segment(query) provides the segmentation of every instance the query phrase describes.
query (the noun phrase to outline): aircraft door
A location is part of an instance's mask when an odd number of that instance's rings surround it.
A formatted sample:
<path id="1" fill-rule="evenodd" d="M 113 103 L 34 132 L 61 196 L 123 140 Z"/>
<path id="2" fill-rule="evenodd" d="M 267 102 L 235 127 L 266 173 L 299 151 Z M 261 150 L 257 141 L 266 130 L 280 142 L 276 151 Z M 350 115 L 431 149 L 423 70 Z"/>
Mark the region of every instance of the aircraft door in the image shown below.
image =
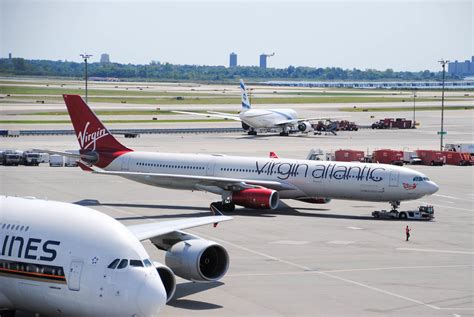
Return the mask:
<path id="1" fill-rule="evenodd" d="M 130 157 L 126 155 L 122 157 L 122 161 L 121 170 L 124 171 L 128 171 L 129 169 L 129 167 Z"/>
<path id="2" fill-rule="evenodd" d="M 395 171 L 391 171 L 390 173 L 389 184 L 390 187 L 398 187 L 399 181 L 399 172 Z"/>
<path id="3" fill-rule="evenodd" d="M 79 291 L 80 289 L 81 277 L 83 265 L 83 261 L 72 261 L 71 264 L 69 272 L 68 281 L 68 286 L 69 290 L 75 291 Z"/>
<path id="4" fill-rule="evenodd" d="M 206 176 L 214 176 L 215 160 L 211 160 L 207 165 L 206 170 Z"/>

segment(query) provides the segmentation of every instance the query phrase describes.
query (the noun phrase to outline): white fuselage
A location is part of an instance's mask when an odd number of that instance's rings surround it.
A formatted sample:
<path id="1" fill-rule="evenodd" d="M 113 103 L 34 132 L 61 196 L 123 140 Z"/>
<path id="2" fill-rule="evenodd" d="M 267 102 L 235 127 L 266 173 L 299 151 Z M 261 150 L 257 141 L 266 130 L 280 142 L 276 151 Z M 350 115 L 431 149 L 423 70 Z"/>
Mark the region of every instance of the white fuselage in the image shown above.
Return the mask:
<path id="1" fill-rule="evenodd" d="M 228 156 L 222 155 L 188 154 L 141 152 L 130 152 L 118 157 L 104 169 L 108 171 L 124 171 L 135 172 L 134 175 L 124 177 L 143 183 L 155 186 L 170 188 L 194 190 L 206 190 L 199 186 L 199 180 L 171 180 L 158 177 L 151 178 L 138 173 L 149 173 L 181 175 L 207 176 L 238 179 L 244 182 L 250 180 L 259 181 L 274 181 L 289 185 L 292 189 L 278 191 L 282 199 L 295 199 L 319 197 L 367 201 L 400 201 L 417 199 L 426 195 L 430 195 L 438 190 L 438 186 L 427 178 L 420 172 L 406 168 L 392 165 L 323 161 L 317 161 Z"/>
<path id="2" fill-rule="evenodd" d="M 140 242 L 121 224 L 108 216 L 87 208 L 70 204 L 40 200 L 0 196 L 0 308 L 23 310 L 51 316 L 156 316 L 166 301 L 166 294 L 158 273 L 153 265 L 133 266 L 129 265 L 120 269 L 111 269 L 107 266 L 115 259 L 137 260 L 141 263 L 149 263 L 149 256 Z"/>
<path id="3" fill-rule="evenodd" d="M 268 129 L 277 127 L 283 122 L 299 119 L 297 113 L 292 109 L 249 109 L 251 110 L 244 111 L 239 114 L 241 121 L 252 127 L 256 129 Z M 292 124 L 288 124 L 291 126 Z"/>

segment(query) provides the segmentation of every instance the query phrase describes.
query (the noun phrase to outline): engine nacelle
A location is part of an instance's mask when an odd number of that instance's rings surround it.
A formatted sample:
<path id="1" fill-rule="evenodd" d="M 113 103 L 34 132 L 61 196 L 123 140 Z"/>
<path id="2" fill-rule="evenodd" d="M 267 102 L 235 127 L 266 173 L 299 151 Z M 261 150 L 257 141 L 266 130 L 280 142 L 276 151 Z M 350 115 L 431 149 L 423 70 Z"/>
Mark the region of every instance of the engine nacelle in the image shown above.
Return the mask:
<path id="1" fill-rule="evenodd" d="M 166 265 L 178 276 L 191 281 L 200 282 L 217 281 L 225 275 L 229 267 L 229 257 L 225 248 L 215 242 L 201 239 L 193 239 L 179 242 L 175 244 L 166 252 L 165 261 Z"/>
<path id="2" fill-rule="evenodd" d="M 332 200 L 329 198 L 318 197 L 315 197 L 311 198 L 305 198 L 297 199 L 298 201 L 302 201 L 307 203 L 318 204 L 326 204 L 330 202 Z"/>
<path id="3" fill-rule="evenodd" d="M 298 130 L 302 132 L 309 132 L 313 130 L 313 129 L 310 123 L 306 121 L 302 122 L 301 121 L 298 125 Z"/>
<path id="4" fill-rule="evenodd" d="M 176 281 L 175 276 L 172 270 L 168 267 L 158 262 L 154 262 L 154 266 L 158 273 L 166 291 L 167 301 L 168 302 L 172 299 L 175 293 L 176 289 Z"/>
<path id="5" fill-rule="evenodd" d="M 239 191 L 233 192 L 231 196 L 231 201 L 237 205 L 249 208 L 256 209 L 269 209 L 273 210 L 277 208 L 279 203 L 279 195 L 277 191 L 269 189 L 263 188 L 251 188 Z"/>

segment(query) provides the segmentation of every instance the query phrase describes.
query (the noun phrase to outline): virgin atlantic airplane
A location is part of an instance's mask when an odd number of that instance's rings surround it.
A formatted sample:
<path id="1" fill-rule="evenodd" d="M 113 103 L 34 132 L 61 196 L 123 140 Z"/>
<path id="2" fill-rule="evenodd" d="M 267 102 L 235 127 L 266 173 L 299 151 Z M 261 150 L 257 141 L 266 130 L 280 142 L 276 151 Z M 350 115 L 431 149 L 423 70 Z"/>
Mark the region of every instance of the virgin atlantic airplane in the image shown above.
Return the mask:
<path id="1" fill-rule="evenodd" d="M 80 158 L 94 173 L 118 176 L 153 186 L 184 190 L 199 190 L 214 193 L 221 196 L 221 200 L 216 204 L 224 211 L 233 211 L 236 205 L 254 209 L 276 209 L 280 199 L 293 199 L 310 203 L 327 203 L 332 199 L 339 199 L 381 202 L 389 202 L 395 211 L 402 201 L 413 200 L 438 192 L 439 186 L 420 172 L 404 167 L 381 164 L 283 159 L 262 157 L 247 157 L 205 154 L 192 154 L 160 153 L 135 151 L 123 145 L 113 136 L 79 95 L 63 95 L 64 99 L 80 145 L 80 154 L 49 151 L 53 153 Z"/>

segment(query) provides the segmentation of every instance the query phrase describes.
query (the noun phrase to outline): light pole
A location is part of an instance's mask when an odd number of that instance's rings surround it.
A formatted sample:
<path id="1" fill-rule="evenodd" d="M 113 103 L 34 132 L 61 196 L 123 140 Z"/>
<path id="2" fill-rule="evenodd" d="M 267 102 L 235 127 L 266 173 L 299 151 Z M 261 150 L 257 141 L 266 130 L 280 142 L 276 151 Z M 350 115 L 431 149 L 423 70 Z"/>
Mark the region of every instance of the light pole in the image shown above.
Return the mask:
<path id="1" fill-rule="evenodd" d="M 86 104 L 88 101 L 88 58 L 92 57 L 93 55 L 88 54 L 84 53 L 79 55 L 84 59 L 85 65 L 85 82 L 86 100 Z"/>
<path id="2" fill-rule="evenodd" d="M 437 133 L 441 134 L 440 135 L 440 151 L 444 150 L 443 149 L 443 137 L 445 133 L 444 130 L 444 100 L 445 80 L 445 65 L 450 61 L 446 60 L 443 59 L 438 62 L 441 64 L 443 70 L 442 75 L 442 95 L 441 114 L 441 131 Z"/>
<path id="3" fill-rule="evenodd" d="M 416 92 L 416 88 L 413 92 L 413 128 L 416 128 L 415 113 L 415 98 L 417 97 Z"/>

